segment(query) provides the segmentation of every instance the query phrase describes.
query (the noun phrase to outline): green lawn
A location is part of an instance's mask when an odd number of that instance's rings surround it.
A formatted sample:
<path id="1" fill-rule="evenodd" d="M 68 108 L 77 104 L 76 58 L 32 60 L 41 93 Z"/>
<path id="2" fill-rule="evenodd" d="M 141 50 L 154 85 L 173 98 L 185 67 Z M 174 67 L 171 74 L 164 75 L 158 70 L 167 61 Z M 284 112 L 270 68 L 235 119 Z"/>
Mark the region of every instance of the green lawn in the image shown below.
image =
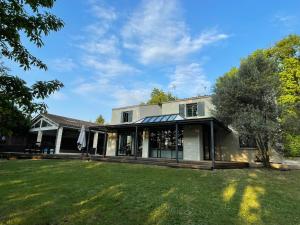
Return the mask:
<path id="1" fill-rule="evenodd" d="M 287 225 L 300 224 L 300 171 L 289 171 L 283 172 L 271 170 L 257 169 L 207 171 L 184 169 L 176 169 L 152 166 L 76 161 L 42 160 L 38 161 L 24 160 L 16 160 L 8 161 L 0 160 L 0 224 L 107 224 L 111 225 L 124 224 L 132 225 L 153 224 L 198 224 L 266 224 Z"/>

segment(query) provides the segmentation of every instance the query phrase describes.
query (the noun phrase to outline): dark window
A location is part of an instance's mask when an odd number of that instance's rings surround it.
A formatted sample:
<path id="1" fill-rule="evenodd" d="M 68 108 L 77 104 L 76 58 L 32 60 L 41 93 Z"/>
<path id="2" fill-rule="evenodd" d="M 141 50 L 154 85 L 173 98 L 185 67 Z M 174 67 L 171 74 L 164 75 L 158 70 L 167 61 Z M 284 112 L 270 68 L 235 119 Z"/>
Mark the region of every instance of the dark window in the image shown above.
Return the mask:
<path id="1" fill-rule="evenodd" d="M 239 137 L 240 148 L 255 148 L 257 147 L 255 139 L 253 136 L 246 136 L 244 137 Z"/>
<path id="2" fill-rule="evenodd" d="M 186 104 L 186 116 L 189 117 L 193 117 L 197 116 L 197 103 L 192 103 L 190 104 Z"/>
<path id="3" fill-rule="evenodd" d="M 131 111 L 124 111 L 126 112 L 122 112 L 122 115 L 121 122 L 125 123 L 128 122 L 132 122 L 132 116 L 133 112 Z"/>
<path id="4" fill-rule="evenodd" d="M 149 131 L 150 135 L 150 141 L 149 145 L 150 155 L 148 156 L 155 158 L 176 158 L 176 145 L 175 132 L 175 128 L 169 128 L 162 129 L 158 128 L 156 129 L 152 129 Z M 183 130 L 179 128 L 178 133 L 178 153 L 179 159 L 183 159 Z"/>
<path id="5" fill-rule="evenodd" d="M 42 127 L 50 127 L 52 125 L 47 122 L 43 120 L 42 123 Z"/>

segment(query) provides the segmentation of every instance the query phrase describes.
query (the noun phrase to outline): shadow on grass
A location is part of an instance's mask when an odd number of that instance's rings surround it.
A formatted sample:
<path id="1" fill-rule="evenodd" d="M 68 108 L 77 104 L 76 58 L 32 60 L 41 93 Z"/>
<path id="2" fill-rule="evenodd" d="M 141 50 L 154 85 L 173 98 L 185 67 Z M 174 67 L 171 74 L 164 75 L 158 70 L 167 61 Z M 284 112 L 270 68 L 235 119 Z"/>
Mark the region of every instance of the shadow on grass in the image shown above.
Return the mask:
<path id="1" fill-rule="evenodd" d="M 174 169 L 152 166 L 75 161 L 25 161 L 0 162 L 0 223 L 9 224 L 173 224 L 295 224 L 299 223 L 299 216 L 300 190 L 297 181 L 300 177 L 299 172 L 291 172 L 283 173 L 278 171 L 260 170 L 229 170 L 203 171 L 184 169 Z"/>

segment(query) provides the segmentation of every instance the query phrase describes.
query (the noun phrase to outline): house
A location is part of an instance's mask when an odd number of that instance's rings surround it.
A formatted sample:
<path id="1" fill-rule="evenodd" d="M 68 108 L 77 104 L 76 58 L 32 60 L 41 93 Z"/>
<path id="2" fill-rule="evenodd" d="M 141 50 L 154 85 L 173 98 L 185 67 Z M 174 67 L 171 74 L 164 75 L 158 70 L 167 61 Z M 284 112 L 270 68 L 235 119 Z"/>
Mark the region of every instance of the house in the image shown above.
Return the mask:
<path id="1" fill-rule="evenodd" d="M 111 123 L 107 125 L 99 125 L 89 122 L 60 116 L 51 114 L 42 114 L 37 116 L 33 121 L 32 127 L 30 131 L 33 137 L 33 140 L 46 146 L 52 146 L 56 154 L 67 153 L 80 153 L 77 149 L 76 143 L 82 124 L 86 129 L 87 135 L 88 149 L 91 154 L 115 157 L 122 157 L 126 156 L 138 158 L 159 158 L 180 161 L 180 160 L 191 161 L 214 160 L 253 162 L 257 152 L 255 146 L 251 141 L 247 142 L 240 142 L 238 133 L 213 117 L 212 113 L 213 107 L 210 96 L 201 96 L 199 97 L 188 98 L 162 103 L 161 105 L 153 104 L 143 104 L 112 109 Z"/>
<path id="2" fill-rule="evenodd" d="M 105 156 L 130 156 L 146 158 L 162 158 L 166 159 L 200 161 L 205 160 L 243 161 L 250 162 L 255 160 L 256 152 L 255 145 L 249 141 L 248 143 L 240 142 L 238 133 L 228 127 L 213 117 L 212 112 L 213 107 L 210 96 L 201 96 L 162 103 L 162 105 L 137 105 L 112 109 L 112 116 L 110 125 L 93 127 L 93 129 L 104 131 L 107 135 Z"/>

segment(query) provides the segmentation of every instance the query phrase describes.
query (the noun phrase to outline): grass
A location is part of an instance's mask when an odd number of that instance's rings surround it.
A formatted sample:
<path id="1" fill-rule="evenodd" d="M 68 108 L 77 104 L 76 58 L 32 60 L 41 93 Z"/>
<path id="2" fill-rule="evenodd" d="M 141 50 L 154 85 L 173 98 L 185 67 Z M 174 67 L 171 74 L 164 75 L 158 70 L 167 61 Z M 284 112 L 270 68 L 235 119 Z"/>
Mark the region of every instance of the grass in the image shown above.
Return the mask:
<path id="1" fill-rule="evenodd" d="M 287 225 L 300 224 L 300 171 L 289 171 L 283 172 L 271 170 L 257 169 L 207 171 L 184 169 L 176 169 L 152 166 L 76 161 L 42 160 L 38 161 L 26 160 L 3 161 L 3 159 L 0 163 L 0 224 L 107 224 L 111 225 L 126 224 L 130 225 L 155 224 L 168 224 L 172 225 L 181 224 L 214 224 L 268 224 Z"/>

